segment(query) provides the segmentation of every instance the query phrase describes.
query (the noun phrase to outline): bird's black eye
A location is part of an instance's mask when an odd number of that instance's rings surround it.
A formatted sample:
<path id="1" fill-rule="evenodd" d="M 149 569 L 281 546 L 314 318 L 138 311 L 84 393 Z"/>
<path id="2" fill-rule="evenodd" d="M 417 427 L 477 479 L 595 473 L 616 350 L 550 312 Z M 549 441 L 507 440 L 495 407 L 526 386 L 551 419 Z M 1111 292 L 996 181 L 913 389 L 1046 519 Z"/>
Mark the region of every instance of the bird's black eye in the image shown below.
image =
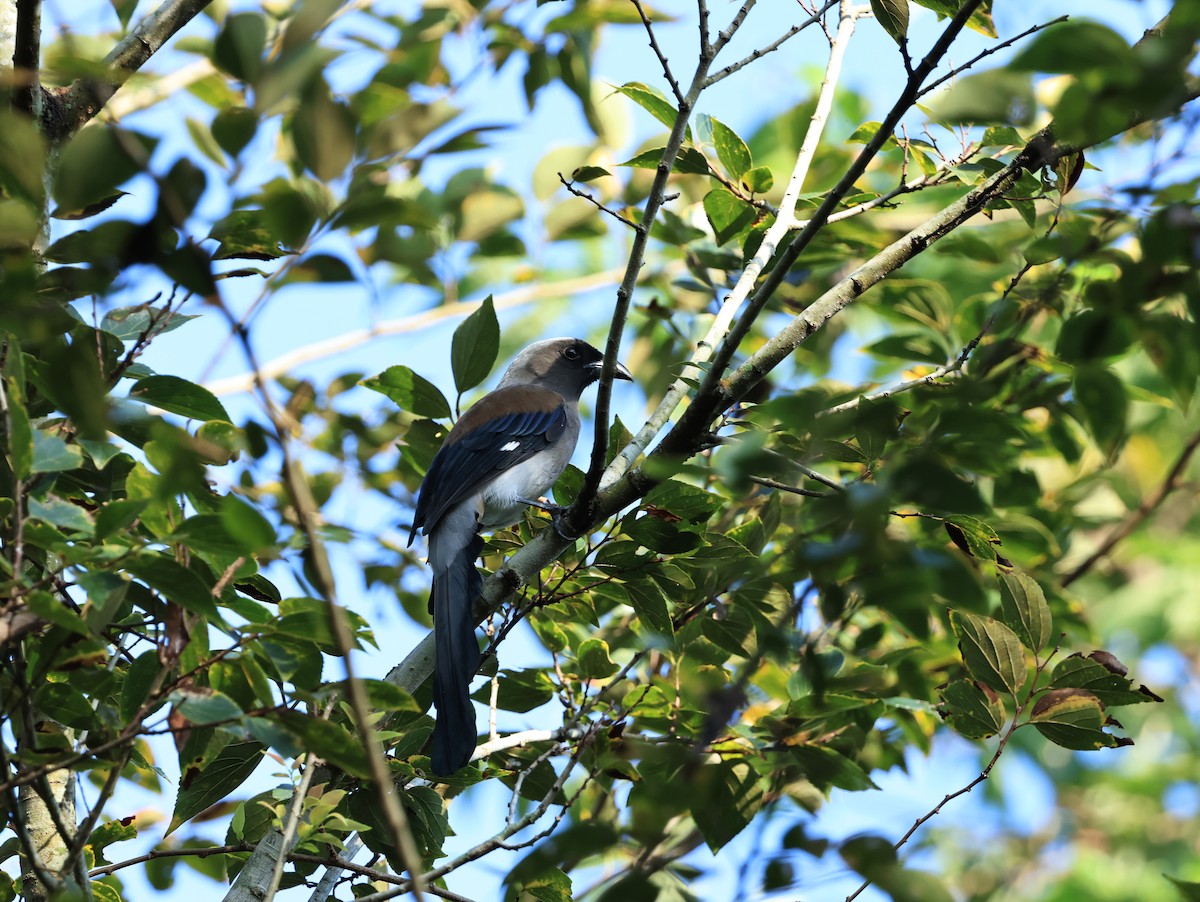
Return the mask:
<path id="1" fill-rule="evenodd" d="M 569 360 L 575 360 L 579 358 L 580 354 L 579 350 L 573 346 L 568 346 L 563 353 L 564 357 Z"/>

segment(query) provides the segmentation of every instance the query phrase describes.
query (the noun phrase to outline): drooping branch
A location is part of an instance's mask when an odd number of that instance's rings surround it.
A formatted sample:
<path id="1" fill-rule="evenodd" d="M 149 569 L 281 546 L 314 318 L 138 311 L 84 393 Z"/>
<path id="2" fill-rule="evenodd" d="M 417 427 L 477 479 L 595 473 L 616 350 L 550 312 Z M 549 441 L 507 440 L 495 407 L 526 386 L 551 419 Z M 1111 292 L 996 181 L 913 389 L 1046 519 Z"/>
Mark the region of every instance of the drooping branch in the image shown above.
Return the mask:
<path id="1" fill-rule="evenodd" d="M 1159 508 L 1166 498 L 1181 487 L 1188 464 L 1200 445 L 1200 431 L 1190 437 L 1165 478 L 1154 493 L 1144 498 L 1139 505 L 1118 524 L 1091 554 L 1063 577 L 1061 584 L 1064 588 L 1070 585 L 1088 572 L 1101 560 L 1109 555 L 1117 545 L 1127 537 Z"/>

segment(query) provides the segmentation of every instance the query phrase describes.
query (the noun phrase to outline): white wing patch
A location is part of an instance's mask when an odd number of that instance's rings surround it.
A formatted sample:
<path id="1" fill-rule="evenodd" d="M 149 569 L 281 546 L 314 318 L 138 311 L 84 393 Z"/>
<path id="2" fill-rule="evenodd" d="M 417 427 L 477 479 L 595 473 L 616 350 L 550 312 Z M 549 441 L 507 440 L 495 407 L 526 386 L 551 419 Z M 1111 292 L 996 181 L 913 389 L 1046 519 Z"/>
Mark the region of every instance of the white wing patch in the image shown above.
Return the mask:
<path id="1" fill-rule="evenodd" d="M 502 452 L 511 452 L 517 450 L 521 447 L 521 442 L 514 440 L 508 442 L 501 446 L 498 450 Z"/>

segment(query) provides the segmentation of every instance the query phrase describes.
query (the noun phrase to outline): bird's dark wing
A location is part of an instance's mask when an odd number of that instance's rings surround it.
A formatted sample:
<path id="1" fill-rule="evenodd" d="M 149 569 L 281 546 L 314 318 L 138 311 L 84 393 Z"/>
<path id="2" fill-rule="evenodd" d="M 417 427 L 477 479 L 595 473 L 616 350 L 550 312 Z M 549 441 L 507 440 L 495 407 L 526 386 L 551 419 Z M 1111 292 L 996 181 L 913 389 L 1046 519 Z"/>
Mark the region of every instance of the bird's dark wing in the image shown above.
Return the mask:
<path id="1" fill-rule="evenodd" d="M 448 510 L 473 495 L 506 470 L 524 461 L 545 448 L 561 435 L 568 422 L 567 402 L 556 392 L 534 386 L 514 386 L 495 390 L 471 408 L 459 419 L 433 460 L 420 489 L 410 541 L 417 529 L 432 530 Z"/>

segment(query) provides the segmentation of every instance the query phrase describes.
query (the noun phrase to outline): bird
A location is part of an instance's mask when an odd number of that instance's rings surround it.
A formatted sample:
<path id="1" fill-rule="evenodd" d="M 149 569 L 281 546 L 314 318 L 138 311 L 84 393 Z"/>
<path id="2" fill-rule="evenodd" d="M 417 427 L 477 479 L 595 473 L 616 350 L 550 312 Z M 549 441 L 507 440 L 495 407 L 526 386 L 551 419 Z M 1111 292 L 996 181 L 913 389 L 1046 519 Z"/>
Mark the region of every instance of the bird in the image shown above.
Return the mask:
<path id="1" fill-rule="evenodd" d="M 580 433 L 579 400 L 583 390 L 600 378 L 603 354 L 593 346 L 578 338 L 555 338 L 531 343 L 512 360 L 495 388 L 468 409 L 453 426 L 432 461 L 419 489 L 408 545 L 420 530 L 427 538 L 432 581 L 429 609 L 434 621 L 435 651 L 433 696 L 436 713 L 430 767 L 438 777 L 453 774 L 469 762 L 478 736 L 468 688 L 481 660 L 471 611 L 481 591 L 483 581 L 475 565 L 484 544 L 479 531 L 506 527 L 518 521 L 527 505 L 546 507 L 536 500 L 550 489 L 569 463 Z M 614 377 L 632 382 L 631 373 L 617 362 Z"/>

